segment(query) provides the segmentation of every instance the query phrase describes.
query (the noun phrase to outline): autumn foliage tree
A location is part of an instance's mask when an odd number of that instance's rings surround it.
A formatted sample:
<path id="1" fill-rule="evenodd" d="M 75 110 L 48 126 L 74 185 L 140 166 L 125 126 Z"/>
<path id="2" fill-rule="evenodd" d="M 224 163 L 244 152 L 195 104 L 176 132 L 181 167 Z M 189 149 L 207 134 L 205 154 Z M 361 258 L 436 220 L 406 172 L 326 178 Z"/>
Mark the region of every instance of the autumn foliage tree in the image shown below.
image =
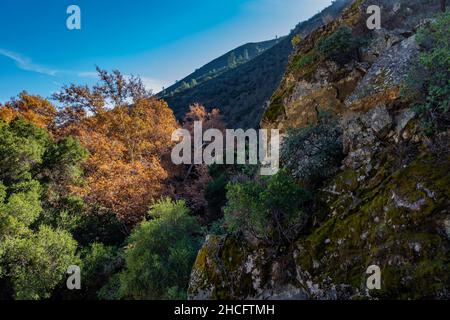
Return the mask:
<path id="1" fill-rule="evenodd" d="M 13 98 L 3 106 L 0 106 L 0 119 L 8 123 L 19 117 L 23 118 L 42 128 L 51 126 L 54 122 L 55 117 L 57 112 L 54 106 L 46 99 L 37 95 L 31 95 L 24 91 L 14 98 Z"/>
<path id="2" fill-rule="evenodd" d="M 164 182 L 168 175 L 163 162 L 163 156 L 169 152 L 171 144 L 171 134 L 178 127 L 173 113 L 165 102 L 153 96 L 144 86 L 140 78 L 123 76 L 119 71 L 107 72 L 98 68 L 100 82 L 93 87 L 72 85 L 64 87 L 62 91 L 52 96 L 64 106 L 57 118 L 60 129 L 59 134 L 76 136 L 91 154 L 85 166 L 86 186 L 75 191 L 89 202 L 100 206 L 100 211 L 116 213 L 119 219 L 129 225 L 140 221 L 147 211 L 152 202 L 168 192 L 168 188 Z"/>
<path id="3" fill-rule="evenodd" d="M 207 215 L 206 208 L 207 202 L 205 198 L 204 190 L 210 181 L 210 177 L 207 166 L 203 164 L 190 164 L 178 166 L 172 169 L 176 172 L 174 186 L 175 184 L 175 192 L 178 198 L 185 199 L 190 209 L 194 212 L 200 215 L 207 220 L 206 213 Z M 182 127 L 190 132 L 193 142 L 194 130 L 194 126 L 195 122 L 200 122 L 202 125 L 202 134 L 209 129 L 217 129 L 221 131 L 225 130 L 224 124 L 219 109 L 214 109 L 209 112 L 201 104 L 195 104 L 189 107 L 191 108 L 184 118 Z M 194 151 L 192 148 L 192 156 Z"/>

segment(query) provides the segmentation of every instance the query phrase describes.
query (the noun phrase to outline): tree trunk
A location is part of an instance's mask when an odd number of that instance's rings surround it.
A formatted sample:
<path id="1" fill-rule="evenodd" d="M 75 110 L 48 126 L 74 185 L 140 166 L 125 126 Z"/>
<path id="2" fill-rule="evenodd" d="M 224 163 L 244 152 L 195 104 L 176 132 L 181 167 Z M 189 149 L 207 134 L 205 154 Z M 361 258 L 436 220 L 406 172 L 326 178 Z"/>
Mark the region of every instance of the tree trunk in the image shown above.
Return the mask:
<path id="1" fill-rule="evenodd" d="M 442 12 L 446 12 L 446 0 L 440 0 L 441 6 L 441 8 Z"/>

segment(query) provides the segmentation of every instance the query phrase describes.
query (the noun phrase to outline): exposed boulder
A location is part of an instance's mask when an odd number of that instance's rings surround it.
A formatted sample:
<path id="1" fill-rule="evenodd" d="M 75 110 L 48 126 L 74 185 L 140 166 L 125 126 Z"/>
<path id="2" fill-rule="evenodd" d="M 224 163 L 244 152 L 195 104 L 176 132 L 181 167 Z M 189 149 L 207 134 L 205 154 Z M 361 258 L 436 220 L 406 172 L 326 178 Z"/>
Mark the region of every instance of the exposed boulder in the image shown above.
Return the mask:
<path id="1" fill-rule="evenodd" d="M 372 63 L 376 61 L 387 50 L 391 48 L 400 42 L 404 39 L 403 34 L 408 33 L 405 31 L 398 30 L 394 32 L 383 29 L 378 30 L 374 30 L 372 39 L 367 47 L 361 49 L 361 55 L 362 61 Z"/>
<path id="2" fill-rule="evenodd" d="M 399 111 L 395 121 L 396 122 L 396 126 L 395 130 L 397 135 L 401 136 L 408 125 L 411 121 L 415 118 L 416 114 L 413 110 L 409 109 L 407 109 Z"/>
<path id="3" fill-rule="evenodd" d="M 378 106 L 361 115 L 359 114 L 353 114 L 345 118 L 342 124 L 344 135 L 343 133 L 344 152 L 348 155 L 344 162 L 347 166 L 353 169 L 358 169 L 364 165 L 368 165 L 371 161 L 372 156 L 378 152 L 382 142 L 388 135 L 393 125 L 393 121 L 388 111 L 385 106 Z"/>
<path id="4" fill-rule="evenodd" d="M 348 97 L 345 102 L 347 107 L 370 109 L 373 105 L 366 105 L 361 106 L 361 101 L 371 101 L 366 98 L 376 95 L 385 94 L 386 90 L 399 87 L 405 79 L 410 70 L 412 65 L 418 60 L 419 49 L 414 35 L 394 46 L 381 55 L 372 66 L 356 88 L 353 94 Z"/>
<path id="5" fill-rule="evenodd" d="M 305 299 L 309 297 L 304 289 L 298 286 L 295 280 L 295 265 L 291 255 L 277 256 L 274 249 L 255 245 L 242 239 L 237 239 L 230 236 L 208 236 L 203 247 L 200 251 L 194 266 L 188 291 L 189 299 L 195 300 L 214 299 L 230 299 L 234 300 L 245 299 Z"/>

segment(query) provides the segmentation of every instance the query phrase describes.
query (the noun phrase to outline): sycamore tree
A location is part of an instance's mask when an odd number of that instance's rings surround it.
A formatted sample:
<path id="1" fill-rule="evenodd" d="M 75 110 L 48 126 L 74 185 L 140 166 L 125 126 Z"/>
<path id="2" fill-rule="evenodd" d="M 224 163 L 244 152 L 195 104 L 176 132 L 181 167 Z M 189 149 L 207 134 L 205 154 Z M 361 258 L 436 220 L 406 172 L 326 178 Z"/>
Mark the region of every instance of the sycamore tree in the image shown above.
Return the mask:
<path id="1" fill-rule="evenodd" d="M 117 71 L 110 73 L 98 68 L 99 82 L 94 87 L 72 85 L 66 86 L 58 93 L 52 96 L 64 106 L 57 116 L 60 136 L 76 136 L 91 155 L 85 164 L 86 186 L 73 190 L 85 199 L 88 203 L 98 205 L 101 212 L 113 212 L 124 224 L 127 232 L 128 227 L 140 221 L 145 215 L 153 201 L 169 193 L 171 189 L 164 183 L 169 175 L 166 169 L 165 156 L 170 152 L 172 132 L 178 127 L 172 111 L 165 102 L 155 97 L 145 87 L 139 78 L 126 76 Z"/>

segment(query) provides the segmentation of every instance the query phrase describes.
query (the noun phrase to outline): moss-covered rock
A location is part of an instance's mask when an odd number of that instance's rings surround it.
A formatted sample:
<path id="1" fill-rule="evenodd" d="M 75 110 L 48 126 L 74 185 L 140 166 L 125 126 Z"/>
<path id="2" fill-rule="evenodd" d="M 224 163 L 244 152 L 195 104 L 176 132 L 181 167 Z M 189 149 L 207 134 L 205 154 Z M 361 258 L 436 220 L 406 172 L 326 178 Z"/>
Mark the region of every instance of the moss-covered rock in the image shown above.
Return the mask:
<path id="1" fill-rule="evenodd" d="M 450 242 L 446 235 L 444 221 L 448 221 L 449 215 L 448 209 L 450 196 L 450 158 L 427 154 L 422 154 L 400 170 L 388 170 L 395 167 L 388 159 L 379 169 L 383 174 L 376 173 L 362 182 L 357 182 L 356 174 L 349 169 L 344 171 L 329 183 L 328 188 L 334 190 L 334 195 L 326 199 L 328 214 L 320 223 L 283 252 L 276 252 L 274 248 L 267 248 L 248 243 L 244 240 L 227 237 L 210 237 L 200 252 L 194 269 L 190 287 L 190 298 L 231 299 L 283 297 L 294 297 L 304 299 L 351 299 L 362 298 L 407 299 L 450 298 Z M 366 286 L 366 270 L 371 264 L 381 267 L 382 285 L 381 290 L 367 291 Z"/>
<path id="2" fill-rule="evenodd" d="M 447 297 L 450 292 L 450 242 L 440 235 L 436 226 L 443 215 L 448 215 L 448 206 L 450 178 L 450 159 L 433 156 L 421 156 L 406 167 L 395 172 L 388 177 L 376 188 L 362 188 L 354 194 L 360 200 L 359 204 L 330 216 L 323 225 L 306 238 L 300 240 L 296 245 L 302 249 L 297 259 L 297 264 L 301 270 L 308 270 L 313 282 L 320 284 L 331 278 L 334 284 L 340 284 L 352 289 L 352 296 L 359 295 L 366 296 L 365 284 L 366 280 L 365 271 L 371 265 L 378 265 L 382 272 L 382 290 L 370 292 L 371 296 L 381 298 L 438 298 Z M 337 206 L 341 200 L 339 196 L 333 206 Z M 338 181 L 347 180 L 342 177 L 336 177 Z M 348 177 L 348 171 L 341 174 Z M 366 185 L 372 182 L 367 180 Z"/>
<path id="3" fill-rule="evenodd" d="M 229 236 L 209 236 L 200 251 L 192 273 L 188 294 L 190 299 L 229 299 L 233 300 L 248 299 L 305 299 L 307 295 L 304 289 L 295 282 L 295 265 L 290 252 L 280 253 L 277 249 L 249 243 L 243 239 L 239 239 Z"/>
<path id="4" fill-rule="evenodd" d="M 202 249 L 200 250 L 192 272 L 188 294 L 191 299 L 233 299 L 245 295 L 250 295 L 254 292 L 253 285 L 253 280 L 251 272 L 247 270 L 245 263 L 250 249 L 240 243 L 234 237 L 220 236 L 208 236 Z"/>
<path id="5" fill-rule="evenodd" d="M 327 110 L 342 118 L 346 158 L 340 171 L 317 192 L 318 202 L 308 226 L 289 248 L 274 248 L 231 237 L 210 237 L 200 252 L 192 274 L 189 296 L 195 299 L 242 299 L 261 298 L 330 299 L 435 299 L 450 298 L 450 179 L 449 132 L 430 139 L 420 136 L 414 112 L 399 99 L 401 82 L 417 57 L 417 49 L 414 39 L 415 25 L 432 14 L 437 4 L 427 1 L 355 0 L 339 19 L 314 32 L 298 45 L 279 88 L 274 94 L 261 125 L 265 128 L 289 129 L 302 127 L 314 123 L 320 111 Z M 361 56 L 342 67 L 319 56 L 315 50 L 317 41 L 332 34 L 343 25 L 351 28 L 354 35 L 369 37 L 368 45 L 361 49 Z M 383 31 L 367 32 L 365 10 L 369 4 L 378 4 L 384 9 Z M 381 290 L 368 290 L 366 286 L 368 266 L 377 265 L 381 271 Z M 414 13 L 406 17 L 403 12 Z"/>

